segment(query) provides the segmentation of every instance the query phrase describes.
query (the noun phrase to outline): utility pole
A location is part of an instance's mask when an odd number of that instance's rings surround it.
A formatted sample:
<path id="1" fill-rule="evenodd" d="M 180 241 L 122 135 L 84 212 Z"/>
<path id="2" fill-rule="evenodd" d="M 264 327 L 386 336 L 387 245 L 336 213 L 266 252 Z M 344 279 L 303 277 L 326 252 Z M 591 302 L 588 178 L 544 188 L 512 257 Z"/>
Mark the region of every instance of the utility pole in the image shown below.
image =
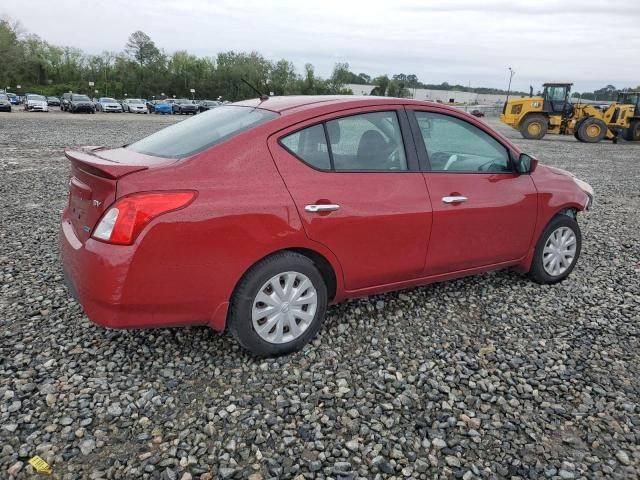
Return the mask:
<path id="1" fill-rule="evenodd" d="M 508 102 L 509 98 L 510 91 L 512 79 L 515 74 L 515 71 L 510 67 L 508 67 L 509 73 L 509 80 L 507 94 L 506 102 Z"/>

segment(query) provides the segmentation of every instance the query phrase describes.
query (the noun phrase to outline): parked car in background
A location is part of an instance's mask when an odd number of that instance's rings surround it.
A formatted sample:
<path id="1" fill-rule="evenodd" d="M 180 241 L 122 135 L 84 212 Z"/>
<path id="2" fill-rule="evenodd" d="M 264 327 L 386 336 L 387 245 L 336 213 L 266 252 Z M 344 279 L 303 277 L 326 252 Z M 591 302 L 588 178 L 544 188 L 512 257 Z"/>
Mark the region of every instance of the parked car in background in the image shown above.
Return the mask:
<path id="1" fill-rule="evenodd" d="M 96 110 L 103 112 L 109 112 L 122 113 L 123 111 L 122 105 L 114 99 L 110 97 L 100 97 L 96 104 Z"/>
<path id="2" fill-rule="evenodd" d="M 159 114 L 172 114 L 172 107 L 168 102 L 164 101 L 154 101 L 153 105 L 153 109 L 154 113 Z"/>
<path id="3" fill-rule="evenodd" d="M 8 97 L 5 93 L 0 93 L 0 111 L 7 112 L 11 112 L 12 110 L 12 105 Z"/>
<path id="4" fill-rule="evenodd" d="M 173 113 L 176 114 L 194 114 L 198 113 L 198 107 L 191 100 L 185 99 L 176 99 L 172 105 Z"/>
<path id="5" fill-rule="evenodd" d="M 20 103 L 20 99 L 16 94 L 7 92 L 6 94 L 9 100 L 12 105 L 19 105 Z"/>
<path id="6" fill-rule="evenodd" d="M 68 111 L 71 97 L 71 93 L 67 92 L 66 92 L 62 94 L 61 99 L 61 103 L 60 107 L 62 111 Z"/>
<path id="7" fill-rule="evenodd" d="M 408 99 L 304 96 L 249 100 L 218 108 L 167 128 L 123 148 L 88 147 L 64 152 L 71 162 L 70 197 L 61 219 L 60 242 L 64 272 L 90 320 L 111 328 L 161 327 L 205 323 L 222 332 L 226 327 L 245 349 L 262 356 L 288 353 L 302 348 L 320 330 L 327 306 L 351 297 L 375 294 L 512 266 L 543 285 L 562 281 L 572 272 L 581 252 L 581 234 L 576 214 L 592 205 L 594 189 L 568 172 L 540 164 L 487 124 L 456 108 Z"/>
<path id="8" fill-rule="evenodd" d="M 123 106 L 123 111 L 130 113 L 143 113 L 147 115 L 148 111 L 145 100 L 140 99 L 131 99 L 129 98 L 124 101 Z"/>
<path id="9" fill-rule="evenodd" d="M 198 103 L 198 108 L 199 112 L 203 112 L 217 107 L 222 104 L 222 102 L 210 100 L 203 100 Z"/>
<path id="10" fill-rule="evenodd" d="M 58 106 L 58 108 L 61 104 L 61 102 L 59 98 L 54 96 L 47 96 L 46 98 L 48 106 Z"/>
<path id="11" fill-rule="evenodd" d="M 72 113 L 76 113 L 83 112 L 94 114 L 95 112 L 95 107 L 93 102 L 87 95 L 75 94 L 70 94 L 67 110 Z"/>
<path id="12" fill-rule="evenodd" d="M 42 95 L 29 93 L 25 95 L 24 110 L 27 111 L 40 111 L 47 112 L 49 111 L 48 104 L 46 97 Z"/>
<path id="13" fill-rule="evenodd" d="M 485 113 L 483 111 L 476 109 L 475 109 L 470 112 L 471 114 L 472 115 L 479 118 L 481 117 L 485 117 Z"/>

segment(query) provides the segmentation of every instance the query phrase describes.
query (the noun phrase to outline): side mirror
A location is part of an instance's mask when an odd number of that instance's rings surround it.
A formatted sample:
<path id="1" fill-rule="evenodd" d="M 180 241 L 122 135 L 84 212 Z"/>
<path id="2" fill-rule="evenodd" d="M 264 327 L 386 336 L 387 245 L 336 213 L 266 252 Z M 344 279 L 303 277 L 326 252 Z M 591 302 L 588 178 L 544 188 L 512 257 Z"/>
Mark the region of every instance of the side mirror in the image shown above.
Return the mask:
<path id="1" fill-rule="evenodd" d="M 514 161 L 515 170 L 519 173 L 530 173 L 534 172 L 538 164 L 538 160 L 531 156 L 522 152 L 519 157 Z"/>

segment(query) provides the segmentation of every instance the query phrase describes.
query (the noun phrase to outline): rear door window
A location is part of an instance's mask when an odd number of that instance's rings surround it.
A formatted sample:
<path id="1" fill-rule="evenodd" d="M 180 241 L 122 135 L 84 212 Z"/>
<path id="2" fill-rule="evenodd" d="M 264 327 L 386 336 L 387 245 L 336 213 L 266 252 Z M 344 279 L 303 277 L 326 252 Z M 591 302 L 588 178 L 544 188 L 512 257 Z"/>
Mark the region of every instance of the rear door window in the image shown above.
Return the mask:
<path id="1" fill-rule="evenodd" d="M 355 115 L 341 118 L 327 122 L 327 129 L 333 157 L 335 170 L 364 171 L 407 170 L 407 164 L 402 137 L 396 111 L 384 111 Z"/>
<path id="2" fill-rule="evenodd" d="M 293 154 L 308 165 L 321 170 L 380 172 L 389 171 L 407 171 L 408 167 L 400 125 L 395 110 L 352 115 L 314 125 L 281 138 L 280 143 Z"/>

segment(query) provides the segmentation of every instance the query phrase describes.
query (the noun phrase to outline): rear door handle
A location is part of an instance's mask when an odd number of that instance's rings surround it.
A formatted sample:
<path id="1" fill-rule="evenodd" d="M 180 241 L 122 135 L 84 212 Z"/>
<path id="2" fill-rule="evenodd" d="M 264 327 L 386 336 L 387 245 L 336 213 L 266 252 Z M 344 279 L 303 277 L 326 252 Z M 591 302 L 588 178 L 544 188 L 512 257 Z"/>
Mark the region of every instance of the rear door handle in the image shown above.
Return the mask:
<path id="1" fill-rule="evenodd" d="M 320 212 L 324 212 L 335 211 L 339 209 L 341 205 L 333 204 L 311 204 L 305 206 L 305 211 L 313 213 Z"/>
<path id="2" fill-rule="evenodd" d="M 445 203 L 450 204 L 467 202 L 468 198 L 463 196 L 444 196 L 446 197 L 442 197 L 442 201 Z"/>

